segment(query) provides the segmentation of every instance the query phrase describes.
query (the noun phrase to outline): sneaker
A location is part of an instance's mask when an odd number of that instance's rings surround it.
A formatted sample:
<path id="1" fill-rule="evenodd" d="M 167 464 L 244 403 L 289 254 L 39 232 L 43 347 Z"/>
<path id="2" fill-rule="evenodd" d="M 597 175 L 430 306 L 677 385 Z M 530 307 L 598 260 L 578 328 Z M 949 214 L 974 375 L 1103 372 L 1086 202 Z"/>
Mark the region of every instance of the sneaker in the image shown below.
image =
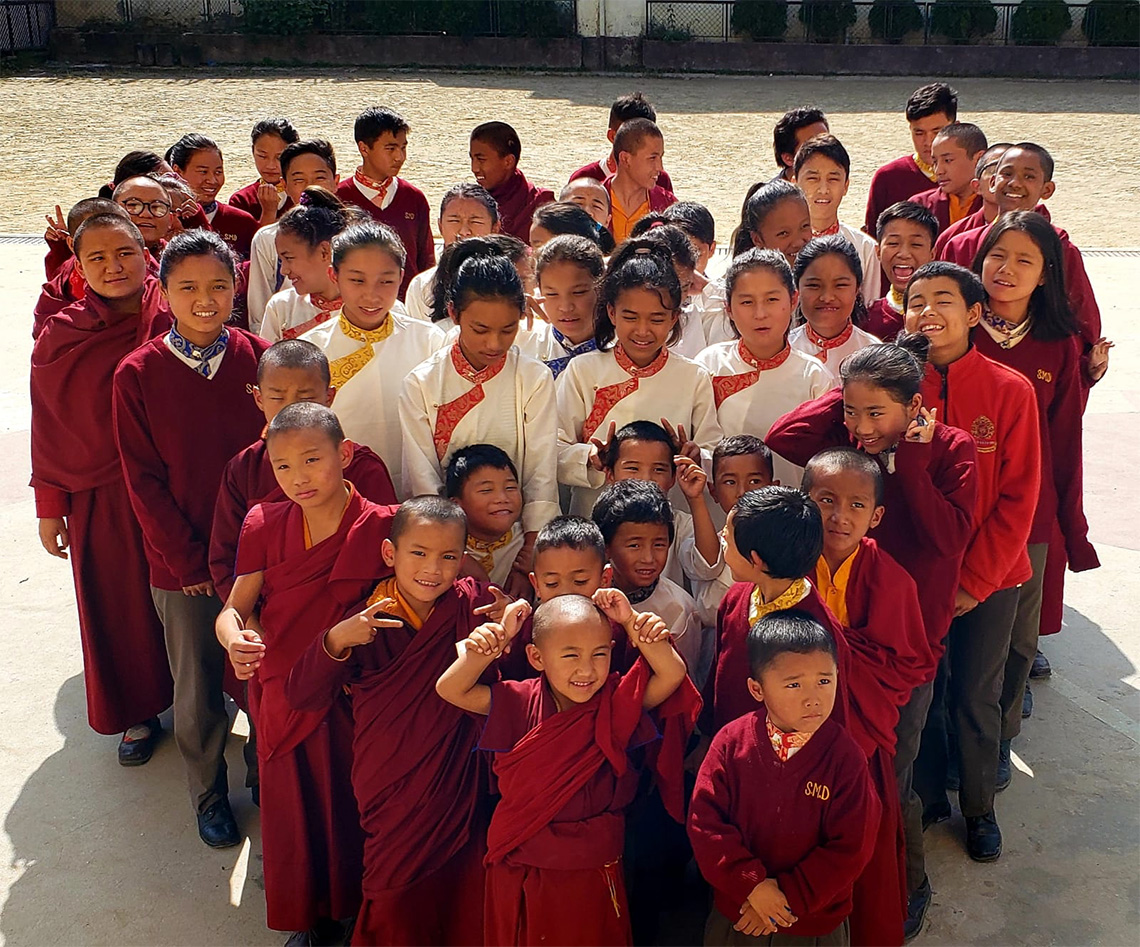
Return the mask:
<path id="1" fill-rule="evenodd" d="M 999 748 L 999 756 L 996 777 L 995 788 L 997 792 L 1002 792 L 1010 785 L 1012 776 L 1011 755 L 1011 740 L 1001 740 Z"/>
<path id="2" fill-rule="evenodd" d="M 966 844 L 969 857 L 977 862 L 990 862 L 998 859 L 1002 851 L 1002 836 L 993 810 L 983 816 L 966 818 Z"/>
<path id="3" fill-rule="evenodd" d="M 932 894 L 929 878 L 925 876 L 922 883 L 918 889 L 909 896 L 907 908 L 907 916 L 904 926 L 904 939 L 907 943 L 920 933 L 924 924 L 926 914 L 931 902 Z"/>
<path id="4" fill-rule="evenodd" d="M 1049 661 L 1043 653 L 1037 650 L 1029 673 L 1030 679 L 1035 679 L 1048 678 L 1051 674 L 1051 666 Z"/>

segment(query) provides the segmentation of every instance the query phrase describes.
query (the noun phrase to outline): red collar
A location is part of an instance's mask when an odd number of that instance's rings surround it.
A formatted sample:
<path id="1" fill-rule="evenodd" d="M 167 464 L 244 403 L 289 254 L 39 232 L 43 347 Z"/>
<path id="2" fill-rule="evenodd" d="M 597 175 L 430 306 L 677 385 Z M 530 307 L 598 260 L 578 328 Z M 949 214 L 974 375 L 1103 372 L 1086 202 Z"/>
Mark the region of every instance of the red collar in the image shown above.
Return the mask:
<path id="1" fill-rule="evenodd" d="M 363 166 L 359 166 L 354 173 L 354 177 L 357 181 L 371 189 L 378 191 L 383 195 L 390 186 L 393 180 L 391 176 L 381 181 L 373 179 L 366 175 L 363 170 Z"/>
<path id="2" fill-rule="evenodd" d="M 463 354 L 458 341 L 451 345 L 450 357 L 453 366 L 459 375 L 475 385 L 482 385 L 495 377 L 504 368 L 506 361 L 506 357 L 495 363 L 481 370 L 476 370 Z"/>
<path id="3" fill-rule="evenodd" d="M 837 234 L 839 231 L 839 223 L 837 220 L 836 223 L 826 229 L 818 231 L 813 230 L 812 233 L 813 237 L 819 237 Z"/>
<path id="4" fill-rule="evenodd" d="M 318 294 L 312 293 L 308 295 L 310 303 L 323 312 L 333 312 L 341 309 L 343 305 L 341 297 L 337 296 L 330 299 Z"/>
<path id="5" fill-rule="evenodd" d="M 810 342 L 825 352 L 831 349 L 841 346 L 851 338 L 854 328 L 853 324 L 849 318 L 845 327 L 838 336 L 828 339 L 821 336 L 811 327 L 810 323 L 805 323 L 805 333 Z"/>
<path id="6" fill-rule="evenodd" d="M 766 359 L 759 359 L 752 354 L 741 339 L 738 344 L 738 353 L 742 360 L 755 369 L 762 371 L 772 369 L 780 366 L 789 358 L 791 349 L 788 343 L 776 356 Z"/>
<path id="7" fill-rule="evenodd" d="M 614 355 L 618 364 L 626 373 L 635 378 L 650 377 L 659 372 L 666 364 L 668 357 L 668 346 L 663 346 L 658 355 L 649 365 L 643 368 L 635 365 L 619 343 L 613 349 Z"/>

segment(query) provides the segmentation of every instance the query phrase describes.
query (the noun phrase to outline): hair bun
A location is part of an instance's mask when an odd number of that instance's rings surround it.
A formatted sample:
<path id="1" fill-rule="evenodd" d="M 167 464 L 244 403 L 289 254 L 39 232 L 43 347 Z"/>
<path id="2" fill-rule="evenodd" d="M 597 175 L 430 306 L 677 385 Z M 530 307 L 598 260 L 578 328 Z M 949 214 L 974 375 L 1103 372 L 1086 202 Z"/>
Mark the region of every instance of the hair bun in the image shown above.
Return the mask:
<path id="1" fill-rule="evenodd" d="M 899 332 L 893 343 L 914 357 L 922 366 L 929 360 L 930 341 L 928 337 L 919 332 L 909 333 L 904 329 Z"/>

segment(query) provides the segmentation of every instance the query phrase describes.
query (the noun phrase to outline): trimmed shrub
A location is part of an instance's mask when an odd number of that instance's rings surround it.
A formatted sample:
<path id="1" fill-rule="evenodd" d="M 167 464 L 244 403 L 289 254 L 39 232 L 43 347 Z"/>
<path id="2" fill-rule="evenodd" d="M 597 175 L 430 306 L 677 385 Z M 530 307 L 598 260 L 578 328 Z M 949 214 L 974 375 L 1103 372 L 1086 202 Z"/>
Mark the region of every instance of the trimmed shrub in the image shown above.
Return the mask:
<path id="1" fill-rule="evenodd" d="M 992 33 L 997 25 L 998 13 L 996 8 L 990 0 L 935 0 L 931 8 L 931 28 L 933 32 L 947 37 L 954 44 L 965 44 Z"/>
<path id="2" fill-rule="evenodd" d="M 242 28 L 247 32 L 273 35 L 299 35 L 315 31 L 326 22 L 330 12 L 329 0 L 243 0 Z"/>
<path id="3" fill-rule="evenodd" d="M 1072 19 L 1067 3 L 1063 0 L 1021 0 L 1014 12 L 1011 21 L 1011 35 L 1016 45 L 1055 45 L 1072 25 Z"/>
<path id="4" fill-rule="evenodd" d="M 1090 46 L 1111 46 L 1134 47 L 1140 46 L 1140 3 L 1135 0 L 1091 0 L 1085 10 L 1081 28 Z"/>
<path id="5" fill-rule="evenodd" d="M 802 0 L 798 16 L 807 29 L 808 38 L 828 42 L 842 42 L 847 29 L 857 21 L 857 10 L 853 0 Z"/>
<path id="6" fill-rule="evenodd" d="M 731 27 L 734 34 L 758 42 L 777 42 L 782 40 L 788 28 L 786 0 L 735 0 L 732 10 Z"/>
<path id="7" fill-rule="evenodd" d="M 868 14 L 868 23 L 873 37 L 880 40 L 885 40 L 891 43 L 899 43 L 906 34 L 922 30 L 924 26 L 923 13 L 916 0 L 874 0 Z"/>
<path id="8" fill-rule="evenodd" d="M 569 37 L 577 35 L 577 25 L 574 3 L 565 0 L 501 0 L 498 4 L 499 30 L 502 35 L 541 38 Z"/>

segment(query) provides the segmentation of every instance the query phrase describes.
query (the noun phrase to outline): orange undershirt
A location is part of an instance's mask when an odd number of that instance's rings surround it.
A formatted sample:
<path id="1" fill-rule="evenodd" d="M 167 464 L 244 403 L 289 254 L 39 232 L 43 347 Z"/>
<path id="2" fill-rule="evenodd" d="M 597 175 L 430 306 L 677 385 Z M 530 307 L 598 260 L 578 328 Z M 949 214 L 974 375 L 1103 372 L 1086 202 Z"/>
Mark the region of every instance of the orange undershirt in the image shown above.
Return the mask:
<path id="1" fill-rule="evenodd" d="M 823 601 L 843 626 L 848 625 L 849 618 L 847 609 L 846 594 L 854 561 L 859 551 L 858 547 L 839 567 L 833 577 L 831 573 L 825 557 L 821 555 L 817 562 L 816 575 L 816 587 Z"/>
<path id="2" fill-rule="evenodd" d="M 948 195 L 949 211 L 949 218 L 951 223 L 955 223 L 967 216 L 974 201 L 974 195 L 970 195 L 968 199 L 960 199 L 952 194 Z"/>
<path id="3" fill-rule="evenodd" d="M 648 195 L 644 202 L 631 213 L 627 214 L 620 204 L 616 195 L 611 193 L 611 221 L 612 231 L 616 242 L 620 243 L 628 238 L 630 232 L 637 221 L 649 213 L 649 204 Z"/>
<path id="4" fill-rule="evenodd" d="M 369 598 L 366 605 L 374 605 L 386 598 L 396 601 L 396 607 L 389 610 L 391 614 L 403 620 L 417 631 L 421 629 L 424 622 L 419 618 L 398 589 L 396 578 L 393 576 L 380 581 Z"/>

